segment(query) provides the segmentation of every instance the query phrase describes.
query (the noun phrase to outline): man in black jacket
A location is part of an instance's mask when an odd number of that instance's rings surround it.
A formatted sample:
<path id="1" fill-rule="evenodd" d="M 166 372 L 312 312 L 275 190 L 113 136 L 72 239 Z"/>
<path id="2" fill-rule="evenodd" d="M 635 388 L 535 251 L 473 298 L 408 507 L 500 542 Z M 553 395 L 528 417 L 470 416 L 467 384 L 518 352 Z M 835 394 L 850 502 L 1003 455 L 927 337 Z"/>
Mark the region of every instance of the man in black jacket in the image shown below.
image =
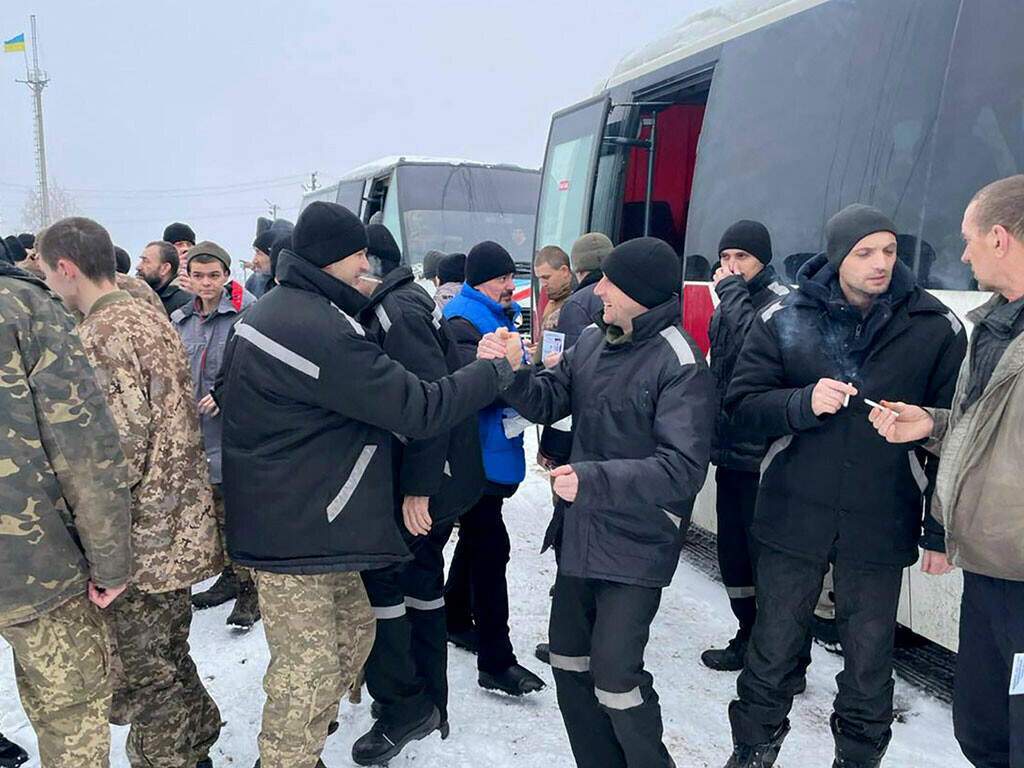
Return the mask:
<path id="1" fill-rule="evenodd" d="M 360 765 L 380 765 L 398 754 L 406 743 L 439 728 L 443 739 L 448 735 L 447 645 L 444 606 L 444 550 L 455 518 L 474 504 L 483 492 L 484 479 L 476 420 L 473 415 L 451 430 L 430 438 L 409 441 L 395 437 L 392 442 L 396 520 L 414 559 L 410 562 L 363 572 L 363 579 L 376 620 L 376 638 L 365 668 L 366 681 L 378 718 L 372 729 L 353 744 L 353 759 Z M 368 254 L 375 276 L 360 281 L 360 290 L 371 297 L 360 315 L 361 322 L 389 356 L 415 375 L 431 382 L 460 369 L 459 355 L 446 321 L 428 293 L 418 285 L 410 267 L 401 265 L 401 250 L 385 226 L 374 224 L 368 226 Z"/>
<path id="2" fill-rule="evenodd" d="M 798 290 L 762 312 L 742 349 L 726 399 L 726 410 L 751 441 L 773 441 L 761 465 L 761 478 L 752 532 L 758 543 L 758 610 L 744 669 L 738 680 L 738 698 L 729 707 L 735 749 L 726 768 L 763 768 L 773 765 L 787 731 L 797 665 L 826 570 L 833 563 L 837 627 L 844 652 L 844 671 L 837 677 L 838 693 L 831 721 L 838 768 L 874 768 L 880 764 L 892 733 L 892 652 L 903 569 L 918 559 L 918 546 L 941 552 L 944 546 L 938 525 L 927 515 L 922 539 L 923 494 L 929 484 L 919 448 L 889 445 L 874 432 L 864 398 L 884 397 L 945 407 L 950 403 L 966 342 L 961 323 L 947 307 L 916 285 L 912 273 L 897 260 L 895 227 L 881 211 L 857 204 L 838 213 L 826 224 L 827 251 L 806 263 L 799 273 Z"/>
<path id="3" fill-rule="evenodd" d="M 559 557 L 550 621 L 550 661 L 556 681 L 559 705 L 577 765 L 587 768 L 650 768 L 674 765 L 662 741 L 662 718 L 651 675 L 644 670 L 644 652 L 662 592 L 675 572 L 694 499 L 705 481 L 710 449 L 712 384 L 701 352 L 681 328 L 681 262 L 669 245 L 655 238 L 641 238 L 619 245 L 604 261 L 604 275 L 594 292 L 603 301 L 603 322 L 586 330 L 556 366 L 535 372 L 520 371 L 504 398 L 532 421 L 549 424 L 573 414 L 574 434 L 570 463 L 553 470 L 554 490 L 568 505 L 560 529 L 554 536 Z M 502 351 L 492 334 L 481 345 L 481 354 L 494 357 Z"/>
<path id="4" fill-rule="evenodd" d="M 223 412 L 223 477 L 228 547 L 234 562 L 257 570 L 259 598 L 271 660 L 263 683 L 267 695 L 259 744 L 265 766 L 316 764 L 340 696 L 351 686 L 372 645 L 373 617 L 358 572 L 411 559 L 394 520 L 392 434 L 421 439 L 452 429 L 493 398 L 513 378 L 507 361 L 481 363 L 434 382 L 424 382 L 388 357 L 355 318 L 367 302 L 354 286 L 368 269 L 366 229 L 356 216 L 339 205 L 317 201 L 302 211 L 292 236 L 293 249 L 280 252 L 277 267 L 279 286 L 253 305 L 232 330 L 215 396 Z"/>
<path id="5" fill-rule="evenodd" d="M 178 248 L 166 241 L 155 241 L 148 244 L 142 251 L 137 268 L 137 276 L 143 280 L 157 293 L 168 315 L 192 301 L 195 297 L 182 289 L 174 282 L 178 275 L 180 263 Z"/>
<path id="6" fill-rule="evenodd" d="M 724 231 L 719 246 L 720 264 L 712 279 L 720 302 L 710 320 L 711 370 L 716 390 L 716 418 L 712 444 L 711 462 L 715 465 L 718 563 L 733 612 L 739 623 L 738 632 L 725 649 L 709 649 L 702 654 L 701 661 L 710 668 L 722 671 L 738 671 L 742 668 L 756 612 L 753 543 L 750 538 L 759 481 L 759 466 L 765 451 L 765 444 L 747 440 L 733 428 L 722 406 L 741 348 L 758 314 L 791 291 L 779 279 L 772 265 L 771 239 L 767 228 L 759 221 L 740 220 Z"/>

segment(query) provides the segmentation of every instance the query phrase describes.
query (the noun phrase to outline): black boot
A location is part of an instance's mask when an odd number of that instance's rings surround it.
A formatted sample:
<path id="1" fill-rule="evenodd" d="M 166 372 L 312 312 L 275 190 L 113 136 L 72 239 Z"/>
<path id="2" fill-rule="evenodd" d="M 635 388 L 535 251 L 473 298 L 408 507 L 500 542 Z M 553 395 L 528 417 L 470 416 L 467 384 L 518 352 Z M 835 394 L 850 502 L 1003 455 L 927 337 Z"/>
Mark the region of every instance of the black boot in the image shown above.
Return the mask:
<path id="1" fill-rule="evenodd" d="M 710 649 L 703 652 L 701 656 L 701 661 L 706 667 L 718 671 L 739 671 L 743 669 L 749 642 L 749 635 L 740 632 L 730 641 L 725 649 Z"/>
<path id="2" fill-rule="evenodd" d="M 318 759 L 317 763 L 315 768 L 326 768 L 326 767 L 322 760 Z M 252 768 L 260 768 L 261 763 L 259 758 L 256 762 Z"/>
<path id="3" fill-rule="evenodd" d="M 548 643 L 538 643 L 535 649 L 535 655 L 537 659 L 550 666 L 550 648 Z"/>
<path id="4" fill-rule="evenodd" d="M 362 766 L 384 765 L 401 752 L 405 745 L 412 741 L 422 739 L 438 729 L 440 722 L 440 715 L 436 707 L 432 707 L 431 712 L 424 718 L 414 723 L 394 724 L 378 719 L 368 732 L 359 738 L 352 747 L 352 758 L 355 763 Z"/>
<path id="5" fill-rule="evenodd" d="M 452 643 L 455 647 L 462 649 L 474 654 L 478 654 L 479 650 L 479 640 L 475 629 L 462 632 L 448 632 L 447 636 L 448 642 Z"/>
<path id="6" fill-rule="evenodd" d="M 19 746 L 10 741 L 0 733 L 0 768 L 16 768 L 24 763 L 28 761 L 28 754 Z"/>
<path id="7" fill-rule="evenodd" d="M 196 763 L 196 768 L 213 768 L 213 763 L 211 758 L 208 757 L 201 760 Z"/>
<path id="8" fill-rule="evenodd" d="M 198 610 L 215 607 L 238 597 L 239 583 L 232 569 L 229 567 L 224 569 L 212 587 L 204 592 L 196 594 L 191 597 L 192 606 Z"/>
<path id="9" fill-rule="evenodd" d="M 543 680 L 533 673 L 516 663 L 499 674 L 492 674 L 480 671 L 478 678 L 478 684 L 485 689 L 500 691 L 512 696 L 519 696 L 539 691 L 545 687 Z"/>
<path id="10" fill-rule="evenodd" d="M 839 637 L 837 626 L 835 620 L 824 619 L 815 615 L 812 620 L 811 629 L 811 633 L 814 640 L 829 652 L 838 655 L 842 655 L 842 646 Z"/>
<path id="11" fill-rule="evenodd" d="M 841 743 L 849 744 L 851 738 L 843 733 L 842 723 L 837 714 L 833 713 L 830 719 L 830 725 L 836 743 L 835 758 L 832 768 L 879 768 L 886 752 L 891 738 L 891 732 L 881 743 L 869 745 L 867 751 L 870 755 L 856 759 L 844 754 Z"/>
<path id="12" fill-rule="evenodd" d="M 260 620 L 260 613 L 257 590 L 255 583 L 252 579 L 240 582 L 236 604 L 226 621 L 228 625 L 247 630 Z"/>
<path id="13" fill-rule="evenodd" d="M 782 743 L 789 731 L 789 723 L 787 719 L 768 742 L 756 745 L 748 745 L 734 742 L 734 751 L 724 768 L 769 768 L 773 767 L 781 749 Z"/>

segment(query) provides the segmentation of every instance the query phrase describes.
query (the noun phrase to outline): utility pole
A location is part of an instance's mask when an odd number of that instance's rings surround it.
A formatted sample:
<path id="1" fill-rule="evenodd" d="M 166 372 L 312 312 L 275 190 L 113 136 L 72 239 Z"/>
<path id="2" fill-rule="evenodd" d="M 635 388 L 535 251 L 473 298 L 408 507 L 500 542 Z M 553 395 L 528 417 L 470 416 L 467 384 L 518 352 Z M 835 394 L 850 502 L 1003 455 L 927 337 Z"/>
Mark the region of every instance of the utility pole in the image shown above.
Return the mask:
<path id="1" fill-rule="evenodd" d="M 265 199 L 265 203 L 267 204 L 270 215 L 273 220 L 277 220 L 277 213 L 279 209 L 279 205 L 270 201 L 269 199 Z"/>
<path id="2" fill-rule="evenodd" d="M 300 185 L 304 192 L 311 192 L 316 190 L 319 188 L 318 179 L 318 173 L 315 171 L 311 173 L 311 180 L 309 185 Z"/>
<path id="3" fill-rule="evenodd" d="M 26 79 L 16 81 L 26 84 L 32 90 L 34 99 L 37 178 L 40 198 L 42 226 L 47 227 L 50 223 L 50 213 L 46 165 L 42 105 L 42 92 L 49 82 L 47 75 L 39 68 L 36 17 L 31 15 L 31 25 L 33 64 L 31 69 L 26 68 Z"/>

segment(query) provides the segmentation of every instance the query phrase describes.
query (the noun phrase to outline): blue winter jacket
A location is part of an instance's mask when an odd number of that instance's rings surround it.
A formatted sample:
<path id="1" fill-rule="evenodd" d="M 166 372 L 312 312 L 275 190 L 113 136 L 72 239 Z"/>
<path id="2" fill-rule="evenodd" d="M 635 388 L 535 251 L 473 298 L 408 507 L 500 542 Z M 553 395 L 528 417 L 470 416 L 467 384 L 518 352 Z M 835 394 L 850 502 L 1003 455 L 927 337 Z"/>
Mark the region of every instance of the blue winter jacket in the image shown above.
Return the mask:
<path id="1" fill-rule="evenodd" d="M 490 482 L 505 485 L 518 485 L 525 477 L 525 458 L 522 434 L 510 439 L 505 436 L 503 420 L 508 414 L 515 415 L 514 411 L 501 404 L 493 404 L 478 411 L 479 429 L 485 475 Z M 463 338 L 458 325 L 452 324 L 452 330 L 460 344 L 467 349 L 472 346 L 475 357 L 475 346 L 480 337 L 501 327 L 517 330 L 513 320 L 521 315 L 519 304 L 512 303 L 513 313 L 511 319 L 502 306 L 467 284 L 463 284 L 459 293 L 444 306 L 443 313 L 446 319 L 463 318 L 476 330 L 475 338 Z"/>

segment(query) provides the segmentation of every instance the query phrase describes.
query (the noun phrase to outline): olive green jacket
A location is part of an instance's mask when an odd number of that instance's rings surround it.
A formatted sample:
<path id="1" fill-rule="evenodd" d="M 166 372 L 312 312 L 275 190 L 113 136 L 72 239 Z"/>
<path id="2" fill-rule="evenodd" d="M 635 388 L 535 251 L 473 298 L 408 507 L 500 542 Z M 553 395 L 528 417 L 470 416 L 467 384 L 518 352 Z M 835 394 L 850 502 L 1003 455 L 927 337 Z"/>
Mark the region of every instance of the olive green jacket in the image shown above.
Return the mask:
<path id="1" fill-rule="evenodd" d="M 947 552 L 951 563 L 968 571 L 1001 579 L 1024 581 L 1024 334 L 1012 341 L 1000 360 L 981 398 L 963 413 L 962 408 L 969 380 L 972 338 L 960 372 L 951 410 L 927 409 L 935 421 L 933 436 L 924 447 L 940 456 L 933 512 L 945 526 Z M 968 318 L 976 325 L 998 306 L 1000 297 L 994 296 L 989 302 L 968 314 Z"/>

